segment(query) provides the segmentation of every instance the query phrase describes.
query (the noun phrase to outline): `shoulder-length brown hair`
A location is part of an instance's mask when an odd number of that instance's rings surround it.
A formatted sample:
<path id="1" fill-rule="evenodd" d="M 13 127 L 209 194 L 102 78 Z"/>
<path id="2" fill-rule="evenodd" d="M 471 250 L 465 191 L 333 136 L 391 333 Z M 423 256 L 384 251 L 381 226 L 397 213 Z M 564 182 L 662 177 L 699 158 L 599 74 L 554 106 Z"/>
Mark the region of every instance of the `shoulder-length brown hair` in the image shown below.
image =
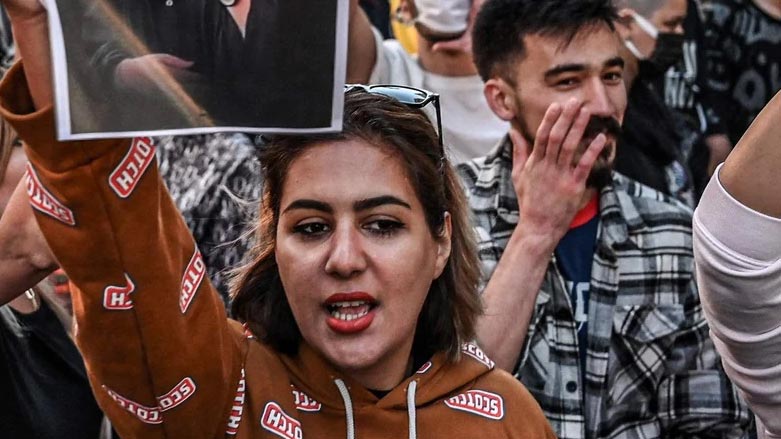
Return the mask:
<path id="1" fill-rule="evenodd" d="M 292 163 L 308 148 L 321 142 L 340 141 L 357 138 L 394 152 L 401 160 L 423 209 L 430 232 L 436 239 L 442 235 L 446 212 L 450 212 L 452 228 L 450 257 L 442 274 L 432 283 L 418 320 L 413 350 L 417 355 L 445 351 L 451 360 L 457 359 L 462 343 L 474 338 L 476 317 L 483 311 L 478 293 L 479 269 L 476 248 L 464 193 L 456 174 L 439 145 L 438 134 L 424 113 L 390 98 L 361 91 L 356 91 L 345 94 L 344 128 L 342 133 L 275 137 L 261 153 L 261 162 L 264 175 L 264 187 L 255 247 L 250 250 L 250 262 L 237 270 L 233 285 L 232 314 L 239 320 L 247 323 L 252 333 L 281 353 L 296 354 L 302 337 L 295 321 L 280 280 L 275 254 L 275 241 L 285 176 Z"/>

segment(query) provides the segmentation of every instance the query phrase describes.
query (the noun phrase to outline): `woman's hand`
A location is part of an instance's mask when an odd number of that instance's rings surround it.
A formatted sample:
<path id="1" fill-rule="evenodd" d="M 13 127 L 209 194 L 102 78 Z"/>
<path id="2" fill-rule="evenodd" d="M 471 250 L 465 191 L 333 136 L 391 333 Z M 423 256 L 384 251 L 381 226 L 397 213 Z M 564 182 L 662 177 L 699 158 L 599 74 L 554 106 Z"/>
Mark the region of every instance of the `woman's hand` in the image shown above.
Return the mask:
<path id="1" fill-rule="evenodd" d="M 21 23 L 21 21 L 46 19 L 46 10 L 42 3 L 43 0 L 2 0 L 2 3 L 5 7 L 9 17 L 13 23 Z"/>
<path id="2" fill-rule="evenodd" d="M 15 41 L 19 49 L 19 53 L 25 64 L 25 73 L 35 107 L 39 109 L 50 105 L 53 101 L 52 72 L 46 10 L 40 0 L 2 0 L 12 24 Z"/>

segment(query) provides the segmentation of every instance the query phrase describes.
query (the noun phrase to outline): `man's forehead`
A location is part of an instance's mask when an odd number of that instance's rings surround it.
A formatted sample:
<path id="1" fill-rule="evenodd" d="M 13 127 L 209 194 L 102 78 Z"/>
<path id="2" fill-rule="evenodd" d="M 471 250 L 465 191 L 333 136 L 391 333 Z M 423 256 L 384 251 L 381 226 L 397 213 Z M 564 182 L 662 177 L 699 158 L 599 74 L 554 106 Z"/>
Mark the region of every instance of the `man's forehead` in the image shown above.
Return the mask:
<path id="1" fill-rule="evenodd" d="M 606 26 L 592 26 L 581 29 L 572 36 L 565 33 L 552 35 L 544 34 L 531 34 L 524 37 L 525 55 L 522 61 L 529 61 L 544 69 L 562 64 L 578 64 L 586 66 L 601 67 L 620 57 L 620 38 L 617 33 Z"/>

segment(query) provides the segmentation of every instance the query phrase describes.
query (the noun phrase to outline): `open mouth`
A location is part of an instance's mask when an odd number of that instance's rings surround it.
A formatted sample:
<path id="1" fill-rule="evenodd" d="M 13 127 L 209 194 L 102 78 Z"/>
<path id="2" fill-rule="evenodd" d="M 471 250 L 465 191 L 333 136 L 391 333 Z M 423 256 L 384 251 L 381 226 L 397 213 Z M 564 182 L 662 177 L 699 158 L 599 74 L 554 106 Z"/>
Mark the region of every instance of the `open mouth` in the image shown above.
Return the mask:
<path id="1" fill-rule="evenodd" d="M 376 305 L 363 301 L 346 301 L 325 305 L 329 313 L 333 318 L 345 321 L 350 321 L 361 318 L 367 315 Z"/>
<path id="2" fill-rule="evenodd" d="M 379 304 L 374 298 L 365 293 L 341 293 L 331 296 L 324 304 L 325 309 L 329 315 L 327 322 L 328 326 L 336 332 L 348 334 L 362 331 L 370 326 L 373 320 L 376 308 Z"/>

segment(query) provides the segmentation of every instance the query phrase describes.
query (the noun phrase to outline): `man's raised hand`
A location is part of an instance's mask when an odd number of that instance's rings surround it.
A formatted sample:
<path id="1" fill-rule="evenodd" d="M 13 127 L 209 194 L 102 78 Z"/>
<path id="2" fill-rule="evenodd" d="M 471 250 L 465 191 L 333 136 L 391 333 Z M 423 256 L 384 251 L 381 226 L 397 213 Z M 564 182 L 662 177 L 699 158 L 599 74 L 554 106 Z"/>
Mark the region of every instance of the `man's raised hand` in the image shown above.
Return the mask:
<path id="1" fill-rule="evenodd" d="M 590 113 L 582 104 L 573 98 L 563 106 L 555 103 L 549 107 L 538 129 L 533 147 L 516 128 L 511 128 L 510 135 L 513 145 L 513 158 L 512 181 L 518 198 L 520 223 L 526 233 L 548 238 L 554 247 L 567 231 L 573 218 L 585 202 L 586 182 L 594 164 L 607 143 L 605 134 L 597 135 L 578 158 L 578 150 L 591 117 Z"/>

